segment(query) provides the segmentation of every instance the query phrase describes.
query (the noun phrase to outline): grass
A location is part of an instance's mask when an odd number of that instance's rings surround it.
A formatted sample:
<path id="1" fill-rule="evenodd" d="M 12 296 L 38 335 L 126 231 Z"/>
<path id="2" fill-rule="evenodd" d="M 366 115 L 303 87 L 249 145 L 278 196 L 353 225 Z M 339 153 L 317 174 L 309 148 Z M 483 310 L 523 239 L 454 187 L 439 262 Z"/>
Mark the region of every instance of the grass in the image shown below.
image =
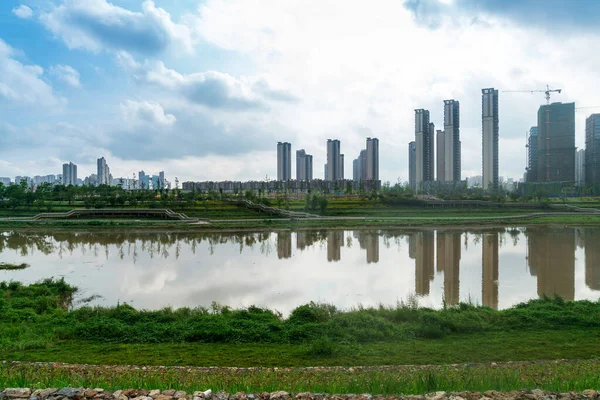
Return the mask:
<path id="1" fill-rule="evenodd" d="M 392 306 L 338 310 L 333 305 L 313 303 L 299 306 L 285 319 L 276 312 L 254 306 L 236 310 L 214 303 L 211 308 L 165 308 L 157 311 L 137 310 L 126 304 L 109 307 L 85 307 L 70 309 L 76 289 L 61 280 L 46 280 L 35 284 L 23 285 L 17 282 L 0 282 L 0 357 L 12 360 L 27 360 L 107 363 L 213 365 L 349 365 L 413 364 L 568 358 L 587 358 L 600 356 L 600 302 L 581 301 L 567 302 L 559 298 L 534 300 L 500 311 L 465 303 L 436 310 L 420 307 L 413 301 Z"/>
<path id="2" fill-rule="evenodd" d="M 358 368 L 344 369 L 339 368 L 325 369 L 271 369 L 257 368 L 253 369 L 137 368 L 107 368 L 87 366 L 8 365 L 0 366 L 0 387 L 29 387 L 33 389 L 53 387 L 100 387 L 110 390 L 129 388 L 168 389 L 184 390 L 189 393 L 210 388 L 214 391 L 223 390 L 232 394 L 237 392 L 256 393 L 284 390 L 293 393 L 305 392 L 320 393 L 370 393 L 376 395 L 401 394 L 422 394 L 437 391 L 453 392 L 498 390 L 505 391 L 537 388 L 559 392 L 580 391 L 600 386 L 600 361 L 592 361 L 486 365 L 474 365 L 427 367 Z"/>
<path id="3" fill-rule="evenodd" d="M 26 263 L 17 264 L 5 263 L 0 263 L 0 270 L 20 270 L 28 268 L 30 265 Z"/>

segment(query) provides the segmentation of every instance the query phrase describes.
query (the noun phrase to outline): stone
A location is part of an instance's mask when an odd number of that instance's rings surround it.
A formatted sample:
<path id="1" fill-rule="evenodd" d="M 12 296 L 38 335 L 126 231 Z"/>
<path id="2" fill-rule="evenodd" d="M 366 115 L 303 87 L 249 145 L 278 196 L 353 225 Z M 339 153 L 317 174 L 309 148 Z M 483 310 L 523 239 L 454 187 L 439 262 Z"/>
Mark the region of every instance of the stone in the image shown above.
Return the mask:
<path id="1" fill-rule="evenodd" d="M 545 392 L 539 389 L 533 389 L 531 392 L 532 395 L 536 397 L 534 398 L 541 399 L 545 397 Z"/>
<path id="2" fill-rule="evenodd" d="M 118 390 L 114 392 L 113 395 L 114 398 L 117 399 L 121 396 L 122 392 L 122 390 Z"/>
<path id="3" fill-rule="evenodd" d="M 236 394 L 231 397 L 235 398 L 237 400 L 247 400 L 246 394 L 243 392 L 237 392 Z"/>
<path id="4" fill-rule="evenodd" d="M 167 396 L 174 396 L 176 392 L 175 390 L 169 389 L 167 390 L 163 390 L 161 394 Z"/>
<path id="5" fill-rule="evenodd" d="M 188 394 L 184 391 L 176 391 L 173 395 L 174 398 L 176 399 L 185 398 L 187 395 Z"/>
<path id="6" fill-rule="evenodd" d="M 58 392 L 58 389 L 56 388 L 48 388 L 42 390 L 38 393 L 37 394 L 38 397 L 42 399 L 45 399 L 52 395 L 53 395 Z"/>
<path id="7" fill-rule="evenodd" d="M 160 390 L 151 390 L 150 392 L 149 390 L 148 396 L 154 398 L 156 398 L 161 393 Z"/>
<path id="8" fill-rule="evenodd" d="M 446 396 L 446 392 L 440 391 L 437 392 L 429 393 L 425 395 L 425 398 L 428 400 L 441 400 L 445 398 Z"/>
<path id="9" fill-rule="evenodd" d="M 40 399 L 36 396 L 32 396 L 28 398 L 30 399 L 28 400 L 38 400 Z"/>
<path id="10" fill-rule="evenodd" d="M 130 399 L 126 396 L 122 394 L 121 394 L 117 400 L 128 400 Z"/>
<path id="11" fill-rule="evenodd" d="M 587 389 L 589 390 L 585 390 L 581 393 L 586 397 L 591 398 L 593 399 L 597 397 L 598 392 L 594 390 L 591 390 Z"/>
<path id="12" fill-rule="evenodd" d="M 4 390 L 4 394 L 8 397 L 11 398 L 29 398 L 31 394 L 31 389 L 27 388 L 8 388 Z"/>
<path id="13" fill-rule="evenodd" d="M 56 394 L 56 395 L 66 397 L 73 399 L 73 398 L 78 399 L 82 397 L 84 392 L 84 388 L 76 388 L 67 387 L 60 389 Z"/>
<path id="14" fill-rule="evenodd" d="M 256 400 L 258 396 L 255 394 L 247 394 L 246 397 L 249 400 Z"/>
<path id="15" fill-rule="evenodd" d="M 407 395 L 409 396 L 405 396 L 405 400 L 424 400 L 425 398 L 424 396 L 420 395 Z"/>
<path id="16" fill-rule="evenodd" d="M 84 391 L 84 396 L 87 398 L 91 398 L 95 397 L 98 393 L 99 392 L 93 389 L 89 389 Z"/>
<path id="17" fill-rule="evenodd" d="M 155 399 L 156 400 L 173 400 L 173 396 L 163 394 L 159 394 Z"/>
<path id="18" fill-rule="evenodd" d="M 288 392 L 282 391 L 275 391 L 277 392 L 272 392 L 270 395 L 270 400 L 288 400 L 290 399 L 290 395 Z"/>

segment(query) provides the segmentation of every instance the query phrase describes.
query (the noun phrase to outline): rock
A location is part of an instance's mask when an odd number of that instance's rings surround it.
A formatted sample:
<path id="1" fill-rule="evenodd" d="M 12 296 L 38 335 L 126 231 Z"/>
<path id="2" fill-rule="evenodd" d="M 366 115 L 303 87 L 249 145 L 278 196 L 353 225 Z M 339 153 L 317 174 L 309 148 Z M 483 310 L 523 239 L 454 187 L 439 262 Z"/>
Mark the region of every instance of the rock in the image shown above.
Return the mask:
<path id="1" fill-rule="evenodd" d="M 249 400 L 256 400 L 258 396 L 255 394 L 247 394 L 246 397 Z"/>
<path id="2" fill-rule="evenodd" d="M 290 399 L 290 395 L 288 392 L 282 391 L 275 391 L 277 392 L 272 392 L 270 395 L 270 400 L 288 400 Z"/>
<path id="3" fill-rule="evenodd" d="M 174 396 L 176 392 L 175 390 L 169 389 L 167 390 L 163 390 L 161 394 L 167 396 Z"/>
<path id="4" fill-rule="evenodd" d="M 163 394 L 159 394 L 155 399 L 156 400 L 173 400 L 173 396 Z"/>
<path id="5" fill-rule="evenodd" d="M 429 393 L 425 395 L 425 398 L 428 400 L 441 400 L 445 398 L 446 396 L 446 392 L 440 391 L 437 392 Z"/>
<path id="6" fill-rule="evenodd" d="M 541 399 L 546 396 L 545 395 L 544 391 L 543 391 L 539 389 L 533 389 L 531 392 L 532 395 L 535 396 L 536 399 Z"/>
<path id="7" fill-rule="evenodd" d="M 84 389 L 82 388 L 76 388 L 66 387 L 61 389 L 55 394 L 58 396 L 62 396 L 67 397 L 73 399 L 78 399 L 83 397 Z"/>
<path id="8" fill-rule="evenodd" d="M 28 398 L 30 399 L 28 400 L 38 400 L 40 399 L 36 396 L 32 396 Z"/>
<path id="9" fill-rule="evenodd" d="M 185 391 L 176 391 L 173 395 L 173 396 L 175 399 L 184 398 L 188 395 L 187 394 Z"/>
<path id="10" fill-rule="evenodd" d="M 160 390 L 158 390 L 154 389 L 156 390 L 151 390 L 148 392 L 148 396 L 154 398 L 155 398 L 159 395 L 161 394 Z"/>
<path id="11" fill-rule="evenodd" d="M 243 392 L 237 392 L 236 394 L 231 397 L 235 398 L 237 400 L 247 400 L 246 394 Z"/>
<path id="12" fill-rule="evenodd" d="M 593 390 L 585 390 L 581 393 L 586 397 L 594 399 L 597 397 L 598 393 L 597 391 Z"/>
<path id="13" fill-rule="evenodd" d="M 89 389 L 84 391 L 84 396 L 88 398 L 92 398 L 96 396 L 98 393 L 99 392 L 93 389 Z"/>
<path id="14" fill-rule="evenodd" d="M 122 391 L 120 390 L 118 390 L 114 392 L 113 395 L 114 399 L 118 399 L 121 395 Z"/>
<path id="15" fill-rule="evenodd" d="M 31 394 L 31 389 L 27 388 L 8 388 L 4 390 L 4 394 L 8 397 L 11 398 L 29 398 Z"/>
<path id="16" fill-rule="evenodd" d="M 425 399 L 424 396 L 420 395 L 407 395 L 409 396 L 405 396 L 405 400 L 423 400 Z"/>
<path id="17" fill-rule="evenodd" d="M 58 389 L 56 388 L 47 388 L 49 389 L 44 389 L 37 393 L 37 396 L 42 399 L 45 399 L 52 395 L 53 395 L 58 392 Z"/>

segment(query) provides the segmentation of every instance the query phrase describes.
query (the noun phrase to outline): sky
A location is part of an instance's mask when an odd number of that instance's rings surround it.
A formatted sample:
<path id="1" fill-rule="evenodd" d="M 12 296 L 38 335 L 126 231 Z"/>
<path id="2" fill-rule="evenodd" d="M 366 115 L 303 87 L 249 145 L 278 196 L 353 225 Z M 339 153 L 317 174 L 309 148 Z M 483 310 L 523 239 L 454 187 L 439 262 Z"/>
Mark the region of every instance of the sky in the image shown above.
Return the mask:
<path id="1" fill-rule="evenodd" d="M 60 174 L 64 161 L 77 163 L 79 178 L 96 172 L 96 158 L 105 157 L 114 177 L 132 177 L 141 170 L 154 174 L 164 170 L 169 180 L 259 180 L 276 178 L 276 142 L 290 141 L 293 153 L 300 148 L 313 155 L 315 178 L 322 178 L 327 138 L 340 139 L 347 177 L 368 136 L 380 139 L 380 179 L 394 183 L 408 180 L 408 143 L 414 139 L 414 109 L 427 108 L 438 130 L 443 128 L 443 99 L 458 99 L 461 108 L 462 178 L 481 174 L 481 88 L 499 89 L 500 143 L 499 175 L 519 179 L 523 174 L 526 162 L 525 133 L 537 123 L 537 108 L 546 101 L 543 93 L 502 93 L 506 90 L 535 90 L 549 87 L 562 89 L 551 101 L 575 102 L 577 107 L 600 106 L 600 25 L 600 0 L 345 0 L 112 0 L 0 0 L 0 176 Z M 585 118 L 600 107 L 576 110 L 576 146 L 584 148 Z"/>

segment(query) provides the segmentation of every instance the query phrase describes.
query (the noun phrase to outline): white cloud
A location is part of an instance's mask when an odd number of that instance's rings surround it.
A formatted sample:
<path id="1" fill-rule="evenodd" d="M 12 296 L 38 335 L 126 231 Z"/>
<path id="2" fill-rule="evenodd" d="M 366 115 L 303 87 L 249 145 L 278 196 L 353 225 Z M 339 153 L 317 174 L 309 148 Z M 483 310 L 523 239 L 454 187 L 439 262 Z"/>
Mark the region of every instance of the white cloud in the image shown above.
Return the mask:
<path id="1" fill-rule="evenodd" d="M 176 117 L 172 114 L 165 113 L 163 106 L 160 104 L 146 101 L 142 102 L 128 100 L 120 105 L 121 110 L 124 120 L 133 127 L 149 124 L 155 126 L 172 126 L 176 121 Z"/>
<path id="2" fill-rule="evenodd" d="M 51 86 L 46 83 L 42 78 L 44 70 L 40 66 L 34 65 L 25 65 L 15 59 L 15 52 L 10 46 L 0 39 L 0 103 L 4 100 L 9 102 L 13 105 L 18 104 L 22 104 L 50 106 L 54 106 L 62 104 L 64 100 L 56 97 Z"/>
<path id="3" fill-rule="evenodd" d="M 32 17 L 33 16 L 33 12 L 31 8 L 25 5 L 20 5 L 20 6 L 13 9 L 12 12 L 18 17 L 24 19 L 28 19 Z"/>
<path id="4" fill-rule="evenodd" d="M 143 1 L 142 6 L 142 12 L 134 12 L 124 8 L 116 6 L 104 0 L 63 0 L 61 4 L 55 7 L 49 12 L 41 14 L 40 19 L 44 26 L 65 42 L 69 48 L 81 48 L 96 52 L 107 49 L 118 51 L 123 50 L 131 52 L 149 55 L 159 54 L 172 46 L 187 53 L 192 53 L 194 40 L 192 30 L 186 25 L 173 22 L 170 15 L 164 9 L 156 7 L 153 1 Z"/>
<path id="5" fill-rule="evenodd" d="M 295 106 L 272 113 L 274 119 L 298 131 L 292 146 L 306 149 L 315 155 L 315 172 L 325 161 L 325 140 L 329 137 L 340 137 L 346 158 L 346 170 L 350 171 L 351 161 L 365 145 L 365 134 L 360 127 L 368 127 L 381 143 L 381 174 L 384 180 L 408 179 L 407 143 L 414 138 L 414 108 L 425 108 L 431 111 L 432 120 L 439 129 L 443 124 L 443 100 L 454 98 L 461 102 L 461 137 L 463 145 L 463 177 L 481 174 L 481 88 L 495 87 L 501 90 L 554 86 L 566 88 L 556 100 L 596 104 L 588 87 L 600 86 L 600 79 L 595 72 L 600 50 L 597 31 L 585 35 L 553 37 L 537 29 L 489 14 L 440 16 L 436 21 L 436 29 L 429 29 L 419 23 L 400 1 L 384 0 L 365 7 L 362 2 L 348 1 L 341 9 L 337 1 L 291 2 L 265 1 L 260 8 L 245 0 L 208 0 L 200 6 L 195 28 L 205 40 L 220 48 L 243 53 L 250 58 L 259 74 L 286 84 L 303 101 Z M 525 167 L 524 132 L 537 123 L 537 108 L 544 102 L 543 95 L 535 96 L 500 93 L 500 134 L 503 139 L 500 160 L 500 175 L 520 177 Z M 578 114 L 576 135 L 579 148 L 583 146 L 583 123 Z"/>
<path id="6" fill-rule="evenodd" d="M 80 75 L 78 71 L 71 67 L 67 65 L 57 65 L 51 67 L 49 71 L 50 74 L 63 82 L 73 87 L 80 87 Z"/>

